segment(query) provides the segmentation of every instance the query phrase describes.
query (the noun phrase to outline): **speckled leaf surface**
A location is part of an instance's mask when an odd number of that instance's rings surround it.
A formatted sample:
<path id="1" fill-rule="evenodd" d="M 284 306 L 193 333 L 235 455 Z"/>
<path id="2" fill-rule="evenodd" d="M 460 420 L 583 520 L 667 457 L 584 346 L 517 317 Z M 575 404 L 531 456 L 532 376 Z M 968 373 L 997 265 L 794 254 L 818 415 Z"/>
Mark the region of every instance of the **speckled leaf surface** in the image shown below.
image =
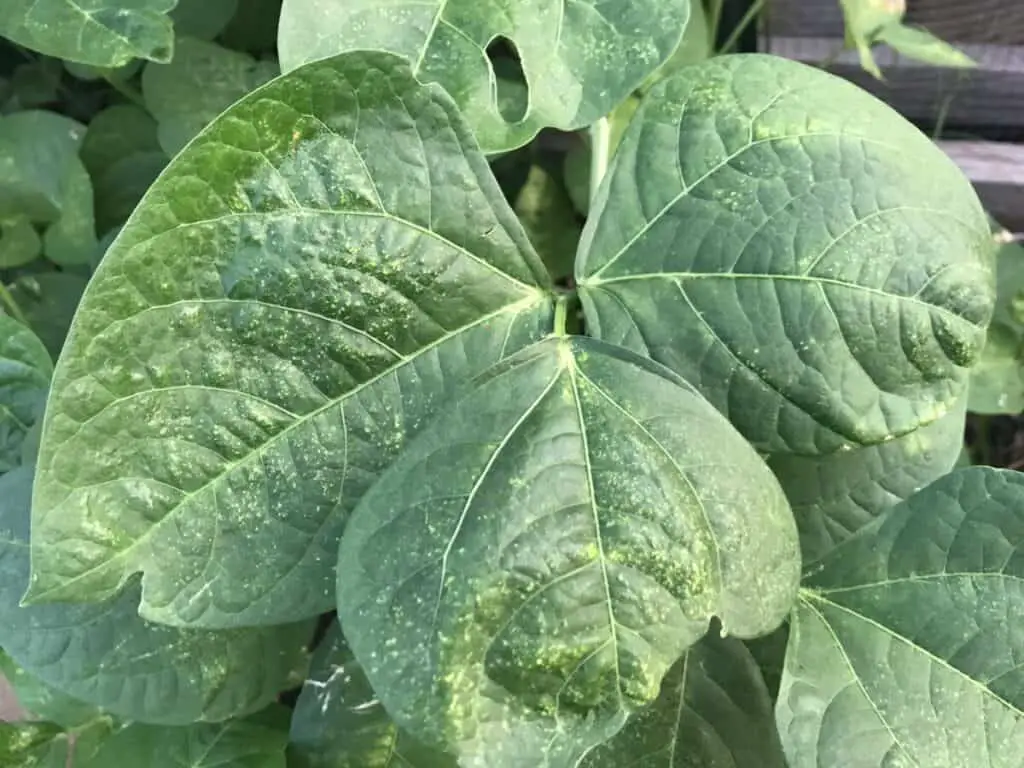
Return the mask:
<path id="1" fill-rule="evenodd" d="M 175 6 L 178 0 L 4 0 L 0 7 L 0 34 L 18 44 L 45 54 L 75 62 L 100 67 L 118 67 L 136 58 L 158 61 L 170 61 L 173 48 L 173 27 L 167 15 Z"/>
<path id="2" fill-rule="evenodd" d="M 27 328 L 19 322 L 5 315 L 0 315 L 0 474 L 20 465 L 21 450 L 27 434 L 42 417 L 53 367 L 48 352 L 40 340 Z"/>
<path id="3" fill-rule="evenodd" d="M 424 82 L 437 82 L 452 94 L 484 149 L 492 153 L 525 144 L 544 126 L 569 130 L 586 126 L 607 114 L 673 53 L 681 39 L 689 16 L 689 3 L 658 0 L 516 0 L 488 3 L 472 0 L 431 0 L 415 3 L 397 3 L 390 0 L 284 0 L 278 38 L 282 69 L 286 71 L 313 59 L 355 49 L 380 49 L 401 55 L 411 63 L 414 73 Z M 495 77 L 485 50 L 499 36 L 511 41 L 518 52 L 530 96 L 526 114 L 514 124 L 506 121 L 499 111 Z"/>
<path id="4" fill-rule="evenodd" d="M 615 738 L 591 752 L 580 764 L 580 768 L 780 768 L 786 768 L 773 717 L 773 705 L 757 662 L 742 642 L 734 638 L 723 638 L 712 630 L 698 643 L 689 649 L 665 677 L 660 695 L 653 705 L 637 714 Z"/>
<path id="5" fill-rule="evenodd" d="M 948 475 L 919 492 L 826 557 L 806 583 L 794 616 L 777 709 L 777 723 L 791 768 L 841 765 L 845 768 L 1019 768 L 1024 762 L 1024 634 L 1020 620 L 1024 607 L 1024 476 L 1013 471 L 971 466 Z"/>
<path id="6" fill-rule="evenodd" d="M 169 165 L 108 251 L 82 299 L 55 377 L 42 437 L 33 514 L 31 602 L 100 600 L 115 594 L 133 573 L 143 571 L 142 616 L 173 625 L 232 626 L 277 623 L 319 614 L 333 606 L 337 540 L 355 502 L 438 405 L 476 374 L 550 330 L 553 310 L 544 269 L 449 98 L 436 86 L 420 86 L 400 58 L 385 54 L 350 54 L 303 68 L 268 84 L 228 110 Z"/>
<path id="7" fill-rule="evenodd" d="M 347 639 L 386 709 L 412 736 L 455 753 L 465 768 L 515 766 L 574 766 L 584 752 L 617 732 L 628 714 L 658 698 L 663 677 L 684 651 L 706 633 L 711 616 L 719 616 L 726 631 L 737 636 L 763 635 L 782 622 L 794 599 L 800 566 L 795 525 L 783 493 L 768 468 L 713 407 L 667 369 L 625 351 L 586 338 L 551 338 L 494 367 L 482 381 L 423 431 L 362 500 L 341 540 L 338 571 L 338 611 Z"/>
<path id="8" fill-rule="evenodd" d="M 898 503 L 951 470 L 962 452 L 967 398 L 962 396 L 957 407 L 936 422 L 884 443 L 818 456 L 777 455 L 771 458 L 769 464 L 787 494 L 800 531 L 802 559 L 805 566 L 818 560 L 847 538 Z"/>
<path id="9" fill-rule="evenodd" d="M 313 632 L 313 621 L 273 627 L 222 631 L 182 630 L 147 622 L 138 617 L 139 588 L 134 584 L 114 599 L 98 605 L 54 605 L 19 607 L 19 602 L 29 577 L 29 508 L 32 485 L 32 467 L 21 467 L 0 477 L 0 645 L 18 665 L 50 686 L 120 717 L 134 721 L 183 726 L 198 721 L 219 721 L 259 709 L 301 678 L 308 663 L 305 646 Z"/>
<path id="10" fill-rule="evenodd" d="M 879 100 L 834 76 L 792 61 L 754 54 L 722 57 L 685 69 L 655 86 L 626 133 L 594 204 L 575 267 L 590 332 L 602 338 L 649 354 L 690 381 L 763 452 L 828 453 L 844 446 L 882 442 L 936 420 L 951 408 L 965 387 L 968 366 L 979 356 L 993 304 L 991 241 L 986 217 L 968 179 L 929 139 Z"/>
<path id="11" fill-rule="evenodd" d="M 398 729 L 379 701 L 360 665 L 351 652 L 338 624 L 334 623 L 317 649 L 293 714 L 289 739 L 289 768 L 459 768 L 455 758 L 425 746 Z"/>

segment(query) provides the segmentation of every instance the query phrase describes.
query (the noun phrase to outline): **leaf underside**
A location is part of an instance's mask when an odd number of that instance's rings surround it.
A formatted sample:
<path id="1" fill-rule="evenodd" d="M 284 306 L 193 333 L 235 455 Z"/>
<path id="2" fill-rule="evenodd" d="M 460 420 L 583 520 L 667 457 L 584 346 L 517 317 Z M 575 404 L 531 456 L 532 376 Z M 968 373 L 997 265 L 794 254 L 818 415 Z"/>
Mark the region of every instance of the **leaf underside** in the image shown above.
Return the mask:
<path id="1" fill-rule="evenodd" d="M 613 735 L 628 714 L 657 698 L 664 675 L 686 649 L 704 635 L 713 616 L 719 616 L 727 632 L 744 638 L 765 634 L 781 623 L 793 602 L 799 569 L 795 524 L 780 488 L 763 462 L 719 414 L 683 382 L 661 366 L 591 339 L 576 337 L 543 341 L 493 369 L 475 390 L 441 413 L 411 444 L 360 503 L 342 539 L 338 568 L 338 612 L 348 640 L 379 698 L 400 727 L 427 743 L 457 754 L 463 766 L 573 766 L 586 750 Z"/>
<path id="2" fill-rule="evenodd" d="M 795 612 L 777 710 L 777 723 L 791 768 L 843 765 L 852 768 L 930 767 L 943 768 L 1019 768 L 1024 752 L 1024 637 L 1019 619 L 1024 613 L 1024 477 L 1014 471 L 972 466 L 944 476 L 906 501 L 828 555 L 810 577 Z"/>
<path id="3" fill-rule="evenodd" d="M 963 392 L 968 366 L 979 356 L 992 307 L 991 239 L 983 209 L 964 174 L 915 127 L 874 97 L 816 68 L 763 54 L 725 56 L 683 70 L 654 87 L 627 131 L 597 198 L 582 239 L 576 270 L 588 326 L 595 336 L 648 354 L 690 380 L 759 450 L 813 455 L 892 439 L 943 416 Z"/>

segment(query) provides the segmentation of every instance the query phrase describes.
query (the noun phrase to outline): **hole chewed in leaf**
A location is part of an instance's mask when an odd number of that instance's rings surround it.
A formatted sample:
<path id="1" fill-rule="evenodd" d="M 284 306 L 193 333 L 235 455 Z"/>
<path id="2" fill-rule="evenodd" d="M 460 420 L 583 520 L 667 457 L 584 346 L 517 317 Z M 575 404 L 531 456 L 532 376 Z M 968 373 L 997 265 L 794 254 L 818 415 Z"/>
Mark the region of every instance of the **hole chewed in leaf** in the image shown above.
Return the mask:
<path id="1" fill-rule="evenodd" d="M 529 96 L 527 82 L 523 71 L 519 54 L 513 42 L 505 37 L 499 36 L 493 39 L 485 50 L 494 75 L 498 110 L 504 120 L 511 124 L 521 123 L 529 110 Z"/>

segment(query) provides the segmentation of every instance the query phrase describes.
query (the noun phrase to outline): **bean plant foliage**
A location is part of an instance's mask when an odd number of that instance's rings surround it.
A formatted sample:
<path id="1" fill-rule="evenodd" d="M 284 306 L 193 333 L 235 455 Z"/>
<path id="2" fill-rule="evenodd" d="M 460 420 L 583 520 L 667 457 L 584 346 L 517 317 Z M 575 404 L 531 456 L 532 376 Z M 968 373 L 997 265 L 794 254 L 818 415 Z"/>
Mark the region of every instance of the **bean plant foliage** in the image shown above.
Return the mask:
<path id="1" fill-rule="evenodd" d="M 1017 472 L 962 461 L 965 415 L 1021 408 L 1019 260 L 959 170 L 920 131 L 866 92 L 819 69 L 762 54 L 714 54 L 716 12 L 674 0 L 422 2 L 299 0 L 232 1 L 6 3 L 0 30 L 23 60 L 4 82 L 0 129 L 0 666 L 28 715 L 0 727 L 3 766 L 163 766 L 493 768 L 838 768 L 1019 766 L 1024 749 L 1024 478 Z"/>

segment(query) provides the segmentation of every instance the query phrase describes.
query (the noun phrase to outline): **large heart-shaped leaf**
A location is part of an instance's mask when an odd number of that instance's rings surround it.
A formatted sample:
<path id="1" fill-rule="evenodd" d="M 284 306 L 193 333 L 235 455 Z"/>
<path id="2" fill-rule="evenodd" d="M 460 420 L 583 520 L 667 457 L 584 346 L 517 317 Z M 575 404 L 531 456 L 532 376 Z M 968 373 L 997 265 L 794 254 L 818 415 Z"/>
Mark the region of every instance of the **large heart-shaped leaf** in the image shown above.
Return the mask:
<path id="1" fill-rule="evenodd" d="M 289 764 L 295 768 L 434 768 L 458 768 L 455 758 L 425 746 L 398 729 L 379 701 L 359 663 L 355 660 L 338 624 L 334 622 L 314 655 L 309 674 L 295 707 L 290 729 Z"/>
<path id="2" fill-rule="evenodd" d="M 0 314 L 0 474 L 19 465 L 22 445 L 29 431 L 42 416 L 52 372 L 52 363 L 49 355 L 42 343 L 31 331 L 19 322 L 5 315 Z"/>
<path id="3" fill-rule="evenodd" d="M 108 251 L 83 298 L 55 376 L 43 432 L 33 517 L 33 601 L 105 599 L 119 590 L 132 573 L 143 571 L 142 616 L 174 625 L 232 626 L 283 622 L 317 614 L 333 606 L 337 542 L 350 510 L 411 435 L 452 392 L 503 357 L 550 331 L 553 309 L 546 273 L 451 101 L 438 87 L 419 85 L 402 59 L 386 54 L 349 54 L 305 67 L 258 90 L 223 114 L 168 167 Z"/>
<path id="4" fill-rule="evenodd" d="M 550 338 L 492 369 L 477 388 L 442 413 L 418 436 L 362 500 L 341 540 L 338 571 L 338 611 L 350 645 L 389 714 L 413 736 L 457 754 L 462 766 L 575 766 L 583 752 L 617 732 L 627 715 L 657 698 L 666 673 L 684 651 L 706 633 L 711 616 L 719 616 L 726 632 L 747 638 L 775 629 L 790 609 L 798 580 L 799 558 L 795 525 L 783 493 L 763 461 L 713 407 L 667 369 L 617 348 L 586 338 Z"/>
<path id="5" fill-rule="evenodd" d="M 882 102 L 835 76 L 795 62 L 757 54 L 721 57 L 683 70 L 654 87 L 622 140 L 585 229 L 576 269 L 588 325 L 596 336 L 646 352 L 688 378 L 756 446 L 768 452 L 827 453 L 844 446 L 882 442 L 940 418 L 964 391 L 967 367 L 979 356 L 992 308 L 991 240 L 986 217 L 970 184 L 957 167 L 920 132 Z"/>
<path id="6" fill-rule="evenodd" d="M 778 455 L 770 458 L 769 463 L 785 491 L 795 515 L 800 533 L 803 564 L 813 563 L 865 525 L 953 468 L 963 449 L 966 397 L 962 397 L 958 405 L 939 420 L 903 436 L 883 443 L 821 456 Z"/>
<path id="7" fill-rule="evenodd" d="M 435 0 L 398 4 L 389 0 L 285 0 L 279 31 L 280 62 L 284 71 L 315 59 L 353 49 L 385 50 L 405 57 L 421 81 L 439 83 L 455 98 L 484 150 L 496 152 L 525 144 L 545 125 L 570 130 L 586 126 L 607 114 L 673 53 L 682 37 L 689 14 L 689 3 L 654 0 L 512 0 L 491 4 L 476 0 Z M 525 116 L 510 124 L 500 113 L 493 69 L 486 50 L 499 37 L 515 45 L 530 95 Z"/>
<path id="8" fill-rule="evenodd" d="M 1024 636 L 1020 621 L 1024 606 L 1024 474 L 974 466 L 948 475 L 919 492 L 827 556 L 806 584 L 794 616 L 776 717 L 791 768 L 841 765 L 845 768 L 889 768 L 893 766 L 984 768 L 1020 766 L 1024 748 Z"/>
<path id="9" fill-rule="evenodd" d="M 786 768 L 773 717 L 773 703 L 757 663 L 745 645 L 736 638 L 723 638 L 713 631 L 686 652 L 665 677 L 661 693 L 655 703 L 635 716 L 615 738 L 591 752 L 580 764 L 580 768 L 621 768 L 626 765 L 647 768 Z"/>
<path id="10" fill-rule="evenodd" d="M 110 601 L 97 605 L 51 605 L 20 607 L 19 601 L 29 578 L 29 513 L 33 467 L 21 467 L 0 477 L 0 645 L 18 665 L 50 686 L 123 718 L 143 722 L 183 725 L 199 721 L 219 721 L 260 708 L 302 677 L 308 662 L 305 646 L 313 632 L 314 621 L 264 628 L 216 631 L 178 629 L 149 623 L 138 616 L 140 590 L 136 584 Z"/>
<path id="11" fill-rule="evenodd" d="M 99 67 L 115 67 L 128 63 L 133 57 L 169 62 L 173 49 L 173 28 L 167 14 L 176 6 L 177 0 L 134 0 L 130 3 L 113 0 L 4 0 L 0 7 L 0 34 L 19 44 L 50 56 Z"/>

